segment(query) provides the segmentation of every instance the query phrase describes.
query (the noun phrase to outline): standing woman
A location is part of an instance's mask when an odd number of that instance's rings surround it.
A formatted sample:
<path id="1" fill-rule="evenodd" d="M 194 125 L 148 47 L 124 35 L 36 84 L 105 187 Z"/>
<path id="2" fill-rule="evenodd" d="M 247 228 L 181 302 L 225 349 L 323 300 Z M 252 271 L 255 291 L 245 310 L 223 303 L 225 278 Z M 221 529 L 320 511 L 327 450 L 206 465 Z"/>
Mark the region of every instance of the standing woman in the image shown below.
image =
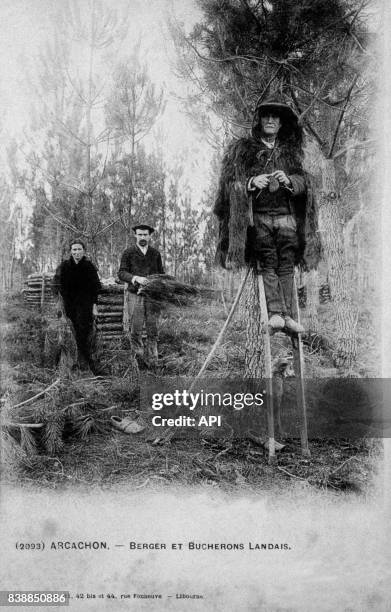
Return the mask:
<path id="1" fill-rule="evenodd" d="M 86 246 L 80 239 L 74 239 L 70 245 L 70 257 L 59 265 L 56 271 L 54 282 L 55 291 L 60 293 L 63 299 L 65 314 L 71 321 L 74 327 L 79 356 L 79 364 L 84 366 L 86 361 L 93 371 L 96 369 L 91 355 L 90 340 L 93 328 L 93 320 L 97 315 L 97 299 L 101 286 L 97 271 L 92 262 L 86 258 Z"/>

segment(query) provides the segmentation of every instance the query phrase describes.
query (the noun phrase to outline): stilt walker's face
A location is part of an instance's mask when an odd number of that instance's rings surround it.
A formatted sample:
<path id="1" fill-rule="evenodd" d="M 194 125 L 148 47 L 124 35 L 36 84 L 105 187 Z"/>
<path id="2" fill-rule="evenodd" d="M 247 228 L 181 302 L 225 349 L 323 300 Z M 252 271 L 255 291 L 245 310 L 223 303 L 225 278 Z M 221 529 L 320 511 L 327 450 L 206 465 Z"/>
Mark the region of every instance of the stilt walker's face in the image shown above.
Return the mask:
<path id="1" fill-rule="evenodd" d="M 281 120 L 279 116 L 271 112 L 261 116 L 261 124 L 262 134 L 269 137 L 277 135 L 279 130 L 281 126 Z"/>

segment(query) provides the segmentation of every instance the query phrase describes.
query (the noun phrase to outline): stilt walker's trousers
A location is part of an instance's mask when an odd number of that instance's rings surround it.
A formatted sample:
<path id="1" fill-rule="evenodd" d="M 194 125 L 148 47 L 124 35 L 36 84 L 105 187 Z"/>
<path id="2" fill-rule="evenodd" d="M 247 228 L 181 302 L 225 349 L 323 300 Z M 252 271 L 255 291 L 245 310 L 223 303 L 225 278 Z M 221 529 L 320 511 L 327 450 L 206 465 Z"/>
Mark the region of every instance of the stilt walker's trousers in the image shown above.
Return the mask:
<path id="1" fill-rule="evenodd" d="M 254 213 L 254 225 L 255 233 L 253 245 L 255 258 L 259 262 L 263 278 L 269 315 L 276 314 L 291 315 L 294 268 L 297 251 L 299 246 L 296 228 L 296 221 L 293 215 L 273 215 L 266 213 Z"/>

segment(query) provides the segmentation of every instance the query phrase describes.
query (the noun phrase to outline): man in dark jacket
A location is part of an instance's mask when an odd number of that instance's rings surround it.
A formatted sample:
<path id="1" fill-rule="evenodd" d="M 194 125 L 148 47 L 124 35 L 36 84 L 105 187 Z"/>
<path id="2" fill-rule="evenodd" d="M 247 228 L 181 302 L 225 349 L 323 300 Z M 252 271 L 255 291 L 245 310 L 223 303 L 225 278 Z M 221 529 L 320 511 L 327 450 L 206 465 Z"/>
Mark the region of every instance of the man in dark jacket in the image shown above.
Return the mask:
<path id="1" fill-rule="evenodd" d="M 63 299 L 65 314 L 72 321 L 79 353 L 79 362 L 86 361 L 94 372 L 95 367 L 92 359 L 90 342 L 93 329 L 93 317 L 97 315 L 97 299 L 101 286 L 96 269 L 92 263 L 85 255 L 86 250 L 83 242 L 78 239 L 71 242 L 70 249 L 71 254 L 70 258 L 62 262 L 56 271 L 54 282 L 54 291 L 60 293 Z"/>
<path id="2" fill-rule="evenodd" d="M 135 234 L 136 244 L 126 249 L 122 256 L 118 276 L 120 280 L 128 283 L 128 300 L 130 335 L 131 345 L 137 356 L 146 356 L 147 362 L 153 364 L 157 362 L 158 354 L 157 347 L 158 321 L 160 309 L 158 304 L 146 297 L 138 295 L 139 287 L 146 283 L 148 275 L 164 273 L 160 252 L 149 245 L 154 228 L 147 224 L 137 224 L 132 228 Z M 147 336 L 147 344 L 145 352 L 142 337 L 144 322 Z"/>
<path id="3" fill-rule="evenodd" d="M 291 318 L 294 265 L 300 263 L 309 269 L 316 266 L 320 256 L 320 245 L 317 231 L 317 214 L 309 178 L 303 171 L 302 129 L 294 112 L 282 99 L 272 98 L 258 104 L 255 113 L 251 138 L 237 139 L 227 151 L 224 158 L 217 199 L 214 210 L 219 219 L 220 227 L 217 260 L 224 267 L 237 269 L 247 265 L 253 265 L 261 269 L 264 282 L 270 328 L 299 334 L 304 331 L 303 327 Z"/>

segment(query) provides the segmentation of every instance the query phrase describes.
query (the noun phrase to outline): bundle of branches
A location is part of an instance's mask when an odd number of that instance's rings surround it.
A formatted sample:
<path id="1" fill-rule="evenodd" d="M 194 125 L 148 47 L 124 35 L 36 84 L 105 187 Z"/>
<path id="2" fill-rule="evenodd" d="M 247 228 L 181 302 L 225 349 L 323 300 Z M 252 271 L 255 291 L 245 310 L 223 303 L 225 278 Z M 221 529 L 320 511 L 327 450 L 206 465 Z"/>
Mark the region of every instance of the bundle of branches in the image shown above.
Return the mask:
<path id="1" fill-rule="evenodd" d="M 14 472 L 16 468 L 22 465 L 30 465 L 29 456 L 15 440 L 6 428 L 1 428 L 1 460 L 4 471 L 10 471 Z"/>
<path id="2" fill-rule="evenodd" d="M 163 274 L 155 274 L 147 277 L 147 282 L 141 286 L 138 292 L 140 295 L 144 295 L 156 302 L 168 302 L 180 305 L 185 305 L 189 303 L 189 298 L 202 295 L 209 297 L 214 291 L 208 288 L 198 288 L 191 285 L 180 282 L 174 276 Z"/>
<path id="3" fill-rule="evenodd" d="M 64 376 L 70 374 L 73 366 L 77 364 L 78 358 L 78 352 L 72 323 L 63 312 L 60 317 L 50 322 L 45 334 L 44 353 L 45 363 L 46 367 L 59 367 L 60 374 Z"/>
<path id="4" fill-rule="evenodd" d="M 23 462 L 27 464 L 29 459 L 40 454 L 52 456 L 60 454 L 64 445 L 64 440 L 71 438 L 85 440 L 92 434 L 111 432 L 112 428 L 110 418 L 112 414 L 128 412 L 130 405 L 137 408 L 139 404 L 138 373 L 129 368 L 127 376 L 107 379 L 94 377 L 63 381 L 59 377 L 50 385 L 26 400 L 14 405 L 7 401 L 4 407 L 2 417 L 2 436 L 8 454 L 15 457 L 14 463 Z"/>
<path id="5" fill-rule="evenodd" d="M 60 379 L 56 379 L 51 385 L 30 398 L 16 405 L 12 405 L 7 401 L 4 406 L 2 426 L 8 437 L 13 439 L 27 456 L 37 455 L 41 446 L 49 454 L 56 454 L 62 447 L 62 433 L 64 422 L 64 415 L 58 409 L 60 390 Z"/>
<path id="6" fill-rule="evenodd" d="M 80 438 L 84 440 L 91 434 L 108 432 L 112 429 L 110 419 L 111 415 L 128 411 L 130 406 L 138 407 L 139 385 L 138 377 L 133 379 L 131 375 L 123 377 L 98 378 L 94 377 L 76 380 L 67 385 L 67 393 L 64 389 L 62 400 L 58 408 L 63 412 L 65 419 L 63 433 L 64 438 Z"/>
<path id="7" fill-rule="evenodd" d="M 73 438 L 78 438 L 86 441 L 91 434 L 102 434 L 111 431 L 110 416 L 105 408 L 98 408 L 95 406 L 91 406 L 90 402 L 79 400 L 79 401 L 69 405 L 64 408 L 64 413 L 65 419 L 62 437 L 66 439 Z"/>
<path id="8" fill-rule="evenodd" d="M 82 378 L 71 382 L 69 388 L 72 392 L 72 402 L 69 400 L 68 405 L 75 402 L 79 405 L 84 400 L 84 405 L 88 405 L 93 409 L 105 409 L 116 403 L 123 403 L 129 405 L 135 392 L 139 386 L 138 374 L 134 379 L 131 375 L 121 377 L 99 378 L 94 377 L 90 378 Z"/>
<path id="9" fill-rule="evenodd" d="M 44 399 L 37 407 L 37 417 L 44 425 L 40 441 L 44 448 L 47 454 L 52 456 L 57 454 L 63 449 L 63 432 L 66 420 L 64 412 L 60 407 L 63 393 L 61 388 L 57 387 L 50 395 L 46 394 Z"/>
<path id="10" fill-rule="evenodd" d="M 131 380 L 138 380 L 139 376 L 139 370 L 135 355 L 127 348 L 122 347 L 126 342 L 120 343 L 112 340 L 110 343 L 105 343 L 104 348 L 94 354 L 101 369 L 105 376 L 122 377 Z"/>

